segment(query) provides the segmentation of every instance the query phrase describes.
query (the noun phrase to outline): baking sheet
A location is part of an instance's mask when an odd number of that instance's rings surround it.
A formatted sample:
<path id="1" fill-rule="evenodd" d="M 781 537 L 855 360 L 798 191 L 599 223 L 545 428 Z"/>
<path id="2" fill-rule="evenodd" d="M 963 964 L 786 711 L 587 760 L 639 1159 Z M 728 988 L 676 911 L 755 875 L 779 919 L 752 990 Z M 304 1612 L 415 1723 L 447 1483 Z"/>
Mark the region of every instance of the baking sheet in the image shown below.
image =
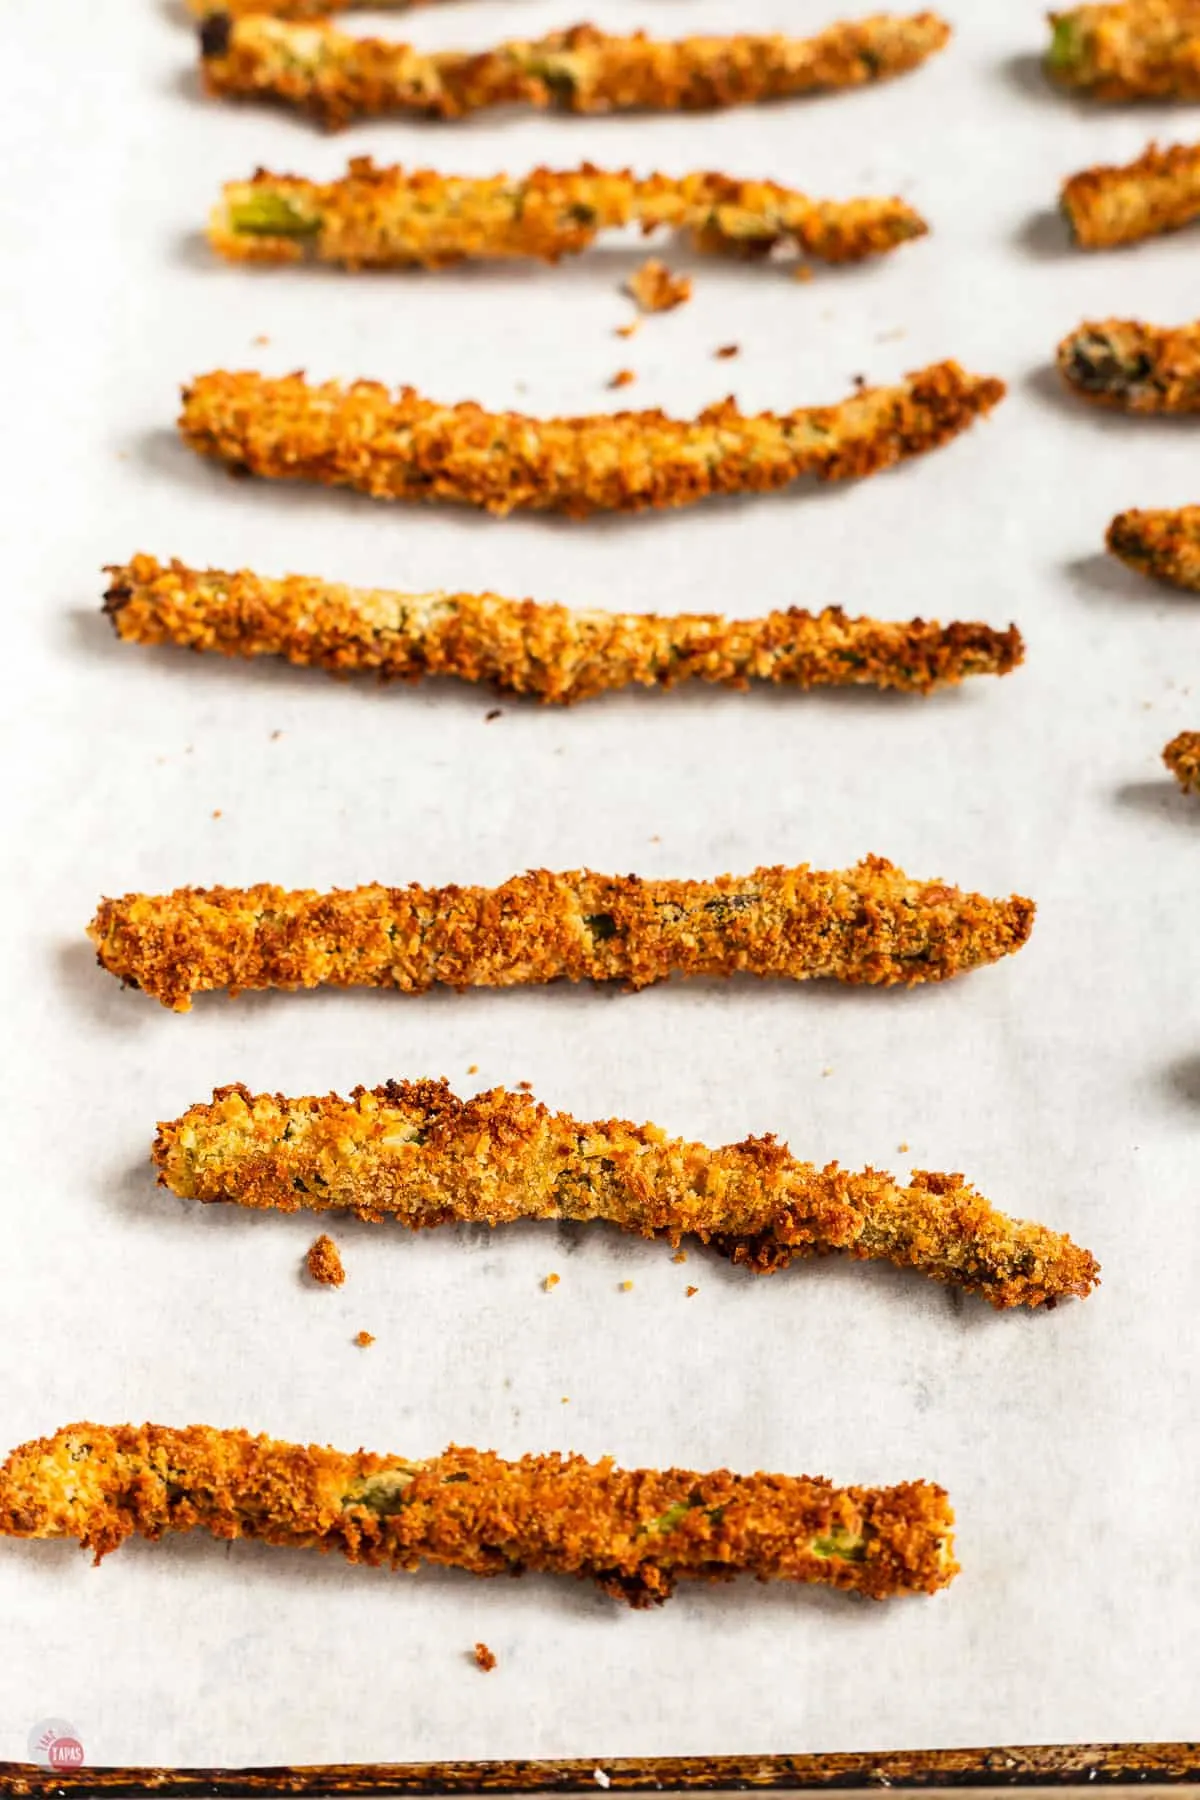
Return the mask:
<path id="1" fill-rule="evenodd" d="M 962 1577 L 937 1600 L 879 1606 L 755 1585 L 685 1590 L 661 1613 L 632 1615 L 573 1582 L 376 1573 L 309 1555 L 201 1540 L 130 1545 L 96 1573 L 73 1545 L 0 1545 L 0 1757 L 21 1757 L 36 1722 L 70 1719 L 91 1763 L 200 1763 L 842 1750 L 1194 1735 L 1199 1654 L 1194 1175 L 1200 1092 L 1194 915 L 1200 821 L 1157 762 L 1164 741 L 1199 718 L 1197 604 L 1152 590 L 1096 554 L 1115 509 L 1197 499 L 1195 426 L 1107 419 L 1061 398 L 1046 368 L 1056 340 L 1083 316 L 1127 312 L 1173 321 L 1195 313 L 1195 236 L 1098 259 L 1070 256 L 1048 211 L 1063 173 L 1187 128 L 1191 114 L 1090 112 L 1050 95 L 1032 69 L 1045 34 L 1038 6 L 993 0 L 955 8 L 956 44 L 922 72 L 875 91 L 706 118 L 578 121 L 516 116 L 450 129 L 385 124 L 326 139 L 291 118 L 203 103 L 174 8 L 63 0 L 9 10 L 3 142 L 6 571 L 5 1212 L 0 1355 L 0 1440 L 6 1446 L 79 1417 L 213 1423 L 422 1456 L 453 1440 L 515 1453 L 567 1448 L 626 1461 L 822 1472 L 842 1481 L 942 1480 L 957 1504 Z M 433 1073 L 464 1091 L 516 1081 L 582 1117 L 624 1115 L 717 1143 L 772 1129 L 813 1159 L 965 1170 L 998 1205 L 1071 1231 L 1104 1261 L 1100 1294 L 1049 1316 L 1005 1317 L 893 1271 L 828 1264 L 757 1282 L 694 1249 L 689 1261 L 601 1230 L 405 1233 L 342 1223 L 346 1287 L 316 1292 L 298 1273 L 316 1221 L 191 1207 L 155 1190 L 146 1157 L 154 1125 L 227 1080 L 301 1094 Z M 81 933 L 99 894 L 196 882 L 494 881 L 530 865 L 696 876 L 783 860 L 840 866 L 869 851 L 988 892 L 1028 891 L 1041 906 L 1032 943 L 1016 960 L 943 988 L 891 994 L 747 984 L 673 984 L 635 997 L 585 991 L 213 997 L 177 1018 L 101 974 Z M 746 407 L 829 399 L 948 354 L 1012 383 L 996 417 L 944 451 L 870 483 L 590 526 L 375 505 L 357 497 L 234 482 L 178 447 L 172 428 L 178 381 L 216 365 L 411 380 L 433 395 L 544 410 L 602 409 L 616 368 L 638 371 L 622 401 L 691 411 L 731 389 Z M 117 645 L 99 614 L 100 565 L 140 549 L 220 565 L 658 609 L 842 603 L 850 612 L 1018 620 L 1030 646 L 1024 671 L 925 703 L 855 695 L 621 695 L 561 715 L 454 686 L 396 691 Z M 821 193 L 900 191 L 927 212 L 936 234 L 874 267 L 812 279 L 701 263 L 692 304 L 622 340 L 620 282 L 642 254 L 618 244 L 564 267 L 376 278 L 218 267 L 196 234 L 219 182 L 263 164 L 320 174 L 359 152 L 471 172 L 577 160 L 771 175 Z M 811 30 L 830 16 L 827 0 L 731 7 L 717 0 L 595 1 L 600 23 Z M 570 21 L 566 4 L 481 2 L 414 14 L 413 38 L 466 44 Z M 485 1679 L 468 1654 L 480 1638 L 500 1660 Z"/>

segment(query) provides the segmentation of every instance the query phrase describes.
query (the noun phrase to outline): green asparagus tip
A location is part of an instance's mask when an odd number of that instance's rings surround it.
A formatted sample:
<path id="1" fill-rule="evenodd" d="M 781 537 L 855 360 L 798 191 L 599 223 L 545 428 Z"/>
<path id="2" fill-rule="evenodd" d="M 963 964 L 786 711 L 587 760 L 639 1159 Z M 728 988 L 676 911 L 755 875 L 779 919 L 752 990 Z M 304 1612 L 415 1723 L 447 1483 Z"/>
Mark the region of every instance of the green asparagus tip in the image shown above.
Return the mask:
<path id="1" fill-rule="evenodd" d="M 230 230 L 239 235 L 307 237 L 320 231 L 320 217 L 304 212 L 290 197 L 266 188 L 253 190 L 246 198 L 230 205 L 228 215 Z"/>
<path id="2" fill-rule="evenodd" d="M 1052 73 L 1063 74 L 1070 72 L 1083 60 L 1085 41 L 1084 33 L 1077 18 L 1071 14 L 1064 14 L 1055 18 L 1051 42 L 1047 55 L 1047 65 Z"/>

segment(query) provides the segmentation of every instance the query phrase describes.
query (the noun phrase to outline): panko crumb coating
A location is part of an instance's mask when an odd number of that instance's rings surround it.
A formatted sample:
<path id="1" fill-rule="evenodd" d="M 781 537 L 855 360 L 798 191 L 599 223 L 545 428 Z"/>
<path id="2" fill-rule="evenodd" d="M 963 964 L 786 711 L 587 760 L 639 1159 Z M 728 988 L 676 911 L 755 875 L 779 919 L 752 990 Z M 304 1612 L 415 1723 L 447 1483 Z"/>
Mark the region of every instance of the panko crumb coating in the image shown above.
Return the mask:
<path id="1" fill-rule="evenodd" d="M 1186 793 L 1200 793 L 1200 731 L 1184 731 L 1177 735 L 1163 750 L 1163 761 Z"/>
<path id="2" fill-rule="evenodd" d="M 1002 632 L 980 623 L 893 622 L 849 618 L 837 607 L 814 614 L 795 608 L 740 622 L 703 614 L 660 615 L 587 611 L 485 595 L 354 589 L 299 575 L 271 580 L 249 572 L 201 571 L 138 554 L 128 565 L 109 565 L 105 610 L 123 641 L 247 657 L 270 655 L 339 675 L 364 672 L 413 684 L 428 676 L 451 677 L 562 705 L 630 686 L 669 689 L 692 679 L 745 690 L 753 680 L 802 689 L 852 685 L 925 693 L 975 675 L 1008 673 L 1023 661 L 1024 645 L 1015 625 Z"/>
<path id="3" fill-rule="evenodd" d="M 643 32 L 610 36 L 588 22 L 532 40 L 514 39 L 479 52 L 451 50 L 428 53 L 398 41 L 347 34 L 327 22 L 294 23 L 272 16 L 213 13 L 204 20 L 200 36 L 202 71 L 207 91 L 216 96 L 265 99 L 297 107 L 331 130 L 363 117 L 402 113 L 452 120 L 498 106 L 552 107 L 574 113 L 711 110 L 871 83 L 913 69 L 947 44 L 951 28 L 934 13 L 906 16 L 874 15 L 861 21 L 835 24 L 811 38 L 750 34 L 658 40 Z"/>
<path id="4" fill-rule="evenodd" d="M 838 405 L 802 408 L 787 414 L 744 415 L 731 397 L 690 420 L 673 419 L 658 410 L 539 419 L 513 412 L 493 413 L 469 401 L 446 407 L 407 387 L 394 392 L 375 382 L 309 384 L 300 373 L 275 379 L 249 372 L 211 371 L 184 389 L 179 428 L 189 447 L 236 470 L 271 479 L 299 479 L 356 489 L 377 499 L 447 501 L 479 507 L 501 516 L 513 510 L 552 511 L 574 516 L 690 505 L 710 496 L 775 491 L 806 475 L 825 480 L 865 477 L 947 443 L 1004 398 L 1003 381 L 968 374 L 950 360 L 917 372 L 895 387 L 863 388 Z"/>
<path id="5" fill-rule="evenodd" d="M 202 1527 L 221 1539 L 250 1538 L 275 1545 L 341 1552 L 350 1562 L 410 1571 L 427 1562 L 486 1576 L 537 1571 L 591 1578 L 609 1595 L 641 1609 L 667 1600 L 679 1579 L 727 1579 L 739 1574 L 853 1590 L 877 1599 L 904 1592 L 934 1593 L 954 1578 L 953 1517 L 945 1490 L 920 1480 L 889 1488 L 834 1487 L 822 1477 L 617 1468 L 612 1461 L 553 1454 L 506 1461 L 493 1453 L 451 1446 L 441 1456 L 420 1460 L 291 1444 L 239 1430 L 78 1423 L 15 1449 L 0 1469 L 0 1532 L 24 1538 L 75 1538 L 99 1560 L 134 1534 L 151 1539 Z"/>
<path id="6" fill-rule="evenodd" d="M 431 2 L 431 0 L 186 0 L 190 11 L 203 21 L 216 14 L 239 18 L 254 15 L 296 20 L 319 19 L 347 10 L 364 9 L 375 11 L 406 11 Z"/>
<path id="7" fill-rule="evenodd" d="M 102 901 L 88 931 L 104 969 L 176 1010 L 187 1011 L 196 992 L 369 986 L 419 993 L 441 984 L 457 988 L 537 985 L 556 980 L 620 982 L 635 990 L 676 975 L 728 976 L 738 972 L 797 980 L 828 978 L 854 984 L 893 986 L 943 980 L 1019 950 L 1030 934 L 1036 907 L 1021 895 L 996 900 L 936 882 L 915 882 L 883 858 L 871 856 L 849 871 L 772 867 L 708 882 L 534 870 L 495 887 L 392 888 L 376 885 L 323 893 L 275 886 L 188 888 L 157 896 L 137 893 Z"/>
<path id="8" fill-rule="evenodd" d="M 432 170 L 377 166 L 368 156 L 351 159 L 345 176 L 323 183 L 259 169 L 249 181 L 229 181 L 211 215 L 208 240 L 225 258 L 278 263 L 311 260 L 352 270 L 414 267 L 441 268 L 467 260 L 529 258 L 550 262 L 585 251 L 602 232 L 637 226 L 645 236 L 659 230 L 686 233 L 701 251 L 752 258 L 786 250 L 833 263 L 851 262 L 887 252 L 928 232 L 923 217 L 900 198 L 816 199 L 769 181 L 742 181 L 714 172 L 637 177 L 629 170 L 607 171 L 589 163 L 565 171 L 539 167 L 523 177 L 445 175 Z M 663 272 L 666 279 L 640 285 L 634 296 L 646 311 L 686 299 L 690 285 Z"/>
<path id="9" fill-rule="evenodd" d="M 998 1309 L 1054 1303 L 1065 1295 L 1086 1296 L 1099 1279 L 1096 1259 L 1061 1234 L 998 1212 L 958 1175 L 915 1171 L 908 1186 L 873 1168 L 856 1174 L 797 1160 L 771 1135 L 715 1149 L 669 1137 L 657 1127 L 613 1119 L 586 1123 L 548 1109 L 527 1095 L 496 1089 L 461 1102 L 444 1081 L 418 1081 L 355 1089 L 349 1099 L 254 1094 L 238 1083 L 160 1126 L 152 1152 L 161 1183 L 182 1198 L 288 1212 L 344 1210 L 371 1222 L 393 1221 L 414 1230 L 464 1222 L 494 1226 L 526 1219 L 607 1222 L 624 1231 L 673 1244 L 691 1234 L 755 1273 L 771 1273 L 798 1258 L 837 1252 L 911 1268 L 984 1296 Z"/>
<path id="10" fill-rule="evenodd" d="M 1082 398 L 1113 409 L 1146 414 L 1191 413 L 1200 410 L 1200 322 L 1172 328 L 1149 325 L 1133 318 L 1086 322 L 1059 344 L 1056 360 L 1065 382 Z"/>
<path id="11" fill-rule="evenodd" d="M 1200 506 L 1193 505 L 1170 509 L 1132 509 L 1115 516 L 1106 533 L 1106 545 L 1109 551 L 1128 566 L 1148 578 L 1160 580 L 1182 589 L 1200 592 Z"/>
<path id="12" fill-rule="evenodd" d="M 344 1265 L 337 1244 L 329 1235 L 322 1233 L 312 1244 L 306 1254 L 305 1263 L 310 1278 L 318 1285 L 336 1287 L 343 1285 L 346 1278 Z"/>
<path id="13" fill-rule="evenodd" d="M 1200 0 L 1121 0 L 1115 4 L 1088 4 L 1049 14 L 1053 34 L 1046 61 L 1047 74 L 1058 85 L 1104 102 L 1155 99 L 1197 100 L 1200 96 Z"/>
<path id="14" fill-rule="evenodd" d="M 1061 188 L 1061 204 L 1076 243 L 1082 248 L 1097 249 L 1128 245 L 1143 239 L 1181 229 L 1200 218 L 1200 145 L 1178 145 L 1162 148 L 1152 142 L 1139 158 L 1125 165 L 1097 165 L 1071 176 Z"/>

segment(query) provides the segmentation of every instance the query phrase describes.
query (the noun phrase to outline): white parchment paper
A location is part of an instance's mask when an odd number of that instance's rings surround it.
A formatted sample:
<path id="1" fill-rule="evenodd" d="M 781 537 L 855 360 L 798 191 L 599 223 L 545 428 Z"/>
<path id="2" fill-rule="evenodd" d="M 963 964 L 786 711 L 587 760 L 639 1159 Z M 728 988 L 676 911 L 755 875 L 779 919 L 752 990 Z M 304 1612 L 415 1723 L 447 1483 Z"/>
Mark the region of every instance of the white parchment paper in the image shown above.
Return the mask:
<path id="1" fill-rule="evenodd" d="M 631 1615 L 572 1582 L 375 1573 L 309 1555 L 197 1539 L 129 1546 L 95 1572 L 73 1545 L 0 1544 L 0 1757 L 21 1757 L 36 1720 L 72 1720 L 90 1762 L 198 1763 L 840 1750 L 1016 1741 L 1194 1737 L 1200 1660 L 1195 1169 L 1200 1093 L 1195 913 L 1200 820 L 1157 761 L 1163 742 L 1199 716 L 1200 606 L 1143 585 L 1098 553 L 1114 510 L 1199 499 L 1195 426 L 1105 418 L 1062 397 L 1047 368 L 1057 339 L 1084 316 L 1195 314 L 1196 237 L 1085 260 L 1048 215 L 1065 172 L 1189 129 L 1192 114 L 1084 110 L 1048 92 L 1033 68 L 1046 34 L 1038 5 L 991 0 L 955 7 L 955 45 L 922 72 L 872 92 L 702 118 L 580 121 L 517 116 L 446 129 L 384 124 L 327 140 L 292 118 L 201 101 L 183 19 L 151 0 L 61 0 L 7 9 L 3 187 L 4 501 L 4 1221 L 0 1319 L 0 1445 L 82 1418 L 243 1425 L 285 1437 L 425 1455 L 454 1440 L 516 1453 L 564 1447 L 639 1462 L 823 1472 L 841 1481 L 942 1480 L 957 1504 L 962 1578 L 939 1599 L 881 1606 L 752 1585 L 682 1592 L 662 1613 Z M 586 1117 L 623 1115 L 715 1142 L 773 1129 L 811 1158 L 966 1171 L 998 1205 L 1069 1230 L 1103 1259 L 1103 1290 L 1052 1315 L 999 1317 L 911 1276 L 832 1263 L 757 1282 L 694 1249 L 688 1263 L 603 1230 L 426 1234 L 339 1224 L 347 1285 L 317 1292 L 298 1273 L 316 1221 L 191 1207 L 155 1189 L 146 1156 L 154 1125 L 230 1079 L 295 1094 L 433 1073 L 464 1091 L 527 1079 L 543 1100 Z M 581 991 L 213 998 L 177 1018 L 97 970 L 82 931 L 100 894 L 213 882 L 493 881 L 531 865 L 700 876 L 791 859 L 838 867 L 870 850 L 965 885 L 1038 898 L 1034 941 L 1016 960 L 943 988 L 895 995 L 747 984 L 673 985 L 635 997 Z M 746 407 L 831 399 L 948 354 L 1010 381 L 996 417 L 944 451 L 875 482 L 590 526 L 375 505 L 352 496 L 233 482 L 177 445 L 178 382 L 217 365 L 413 381 L 432 395 L 549 411 L 602 409 L 619 366 L 638 372 L 621 401 L 693 411 L 732 388 Z M 1018 620 L 1030 650 L 1021 673 L 926 703 L 840 695 L 617 697 L 560 715 L 454 687 L 392 691 L 118 645 L 99 613 L 100 565 L 141 548 L 202 563 L 660 609 L 843 604 L 852 612 Z M 261 164 L 319 174 L 362 152 L 472 172 L 579 161 L 770 175 L 827 194 L 901 191 L 929 215 L 936 234 L 874 267 L 812 279 L 698 262 L 694 302 L 623 342 L 621 280 L 641 254 L 608 246 L 569 266 L 378 278 L 219 267 L 197 234 L 220 182 Z M 829 0 L 594 0 L 602 24 L 808 30 L 828 20 Z M 467 44 L 571 22 L 565 3 L 483 1 L 414 14 L 413 38 Z M 468 1659 L 478 1638 L 500 1659 L 487 1678 Z"/>

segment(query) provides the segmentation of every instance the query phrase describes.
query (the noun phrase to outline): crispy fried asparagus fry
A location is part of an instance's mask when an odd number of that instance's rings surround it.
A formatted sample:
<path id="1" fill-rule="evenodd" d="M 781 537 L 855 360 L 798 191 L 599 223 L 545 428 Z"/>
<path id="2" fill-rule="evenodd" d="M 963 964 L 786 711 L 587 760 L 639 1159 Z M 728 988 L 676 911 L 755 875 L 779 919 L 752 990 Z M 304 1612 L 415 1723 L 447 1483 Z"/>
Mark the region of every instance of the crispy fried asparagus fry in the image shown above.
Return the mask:
<path id="1" fill-rule="evenodd" d="M 1108 528 L 1106 544 L 1109 551 L 1138 573 L 1186 589 L 1200 592 L 1200 506 L 1186 506 L 1176 509 L 1130 510 L 1115 517 Z"/>
<path id="2" fill-rule="evenodd" d="M 1200 410 L 1200 322 L 1176 328 L 1155 327 L 1129 318 L 1084 323 L 1058 345 L 1057 362 L 1064 381 L 1082 397 L 1109 408 L 1145 414 L 1190 413 Z"/>
<path id="3" fill-rule="evenodd" d="M 251 181 L 228 183 L 210 221 L 209 238 L 216 250 L 230 259 L 281 262 L 313 259 L 354 269 L 419 265 L 434 268 L 468 259 L 535 258 L 551 262 L 586 249 L 602 230 L 638 225 L 646 235 L 660 228 L 689 232 L 701 249 L 764 256 L 780 244 L 828 262 L 843 263 L 883 253 L 928 231 L 922 217 L 899 198 L 820 201 L 770 182 L 737 180 L 714 172 L 637 178 L 628 170 L 607 172 L 588 164 L 567 172 L 538 168 L 525 178 L 445 176 L 429 170 L 376 167 L 370 158 L 356 158 L 342 179 L 321 183 L 259 170 Z"/>
<path id="4" fill-rule="evenodd" d="M 291 104 L 333 129 L 361 117 L 405 111 L 449 119 L 500 105 L 554 106 L 575 113 L 714 109 L 872 82 L 911 70 L 947 43 L 951 28 L 935 14 L 924 12 L 908 17 L 879 14 L 854 23 L 837 23 L 811 39 L 754 35 L 655 40 L 643 32 L 613 37 L 586 23 L 533 40 L 511 40 L 479 53 L 452 51 L 425 53 L 396 41 L 353 36 L 323 23 L 293 24 L 272 17 L 211 14 L 200 32 L 206 89 L 212 94 L 273 99 Z"/>
<path id="5" fill-rule="evenodd" d="M 300 575 L 272 581 L 249 572 L 199 571 L 138 554 L 129 565 L 110 565 L 105 610 L 122 640 L 247 657 L 270 655 L 337 673 L 366 672 L 414 683 L 432 674 L 494 684 L 508 691 L 564 704 L 629 685 L 668 688 L 691 679 L 745 689 L 753 679 L 802 688 L 856 685 L 925 692 L 976 674 L 1006 674 L 1023 660 L 1024 646 L 1015 625 L 1002 632 L 974 623 L 887 622 L 849 618 L 835 607 L 814 615 L 796 608 L 737 623 L 715 615 L 619 614 L 510 600 L 491 594 L 405 593 L 347 588 Z"/>
<path id="6" fill-rule="evenodd" d="M 608 1222 L 644 1237 L 696 1235 L 736 1262 L 767 1274 L 799 1258 L 836 1251 L 922 1270 L 933 1278 L 982 1293 L 997 1309 L 1053 1303 L 1065 1295 L 1087 1296 L 1099 1277 L 1095 1259 L 1065 1236 L 997 1212 L 958 1175 L 915 1171 L 908 1188 L 872 1168 L 858 1174 L 795 1160 L 772 1136 L 714 1149 L 619 1120 L 583 1123 L 502 1088 L 460 1102 L 443 1080 L 355 1089 L 350 1099 L 255 1095 L 239 1084 L 214 1091 L 212 1103 L 195 1105 L 177 1120 L 161 1123 L 153 1151 L 161 1182 L 183 1198 L 285 1211 L 346 1209 L 369 1221 L 393 1220 L 415 1230 L 455 1221 L 496 1225 L 526 1218 Z"/>
<path id="7" fill-rule="evenodd" d="M 178 1011 L 188 1011 L 193 993 L 221 989 L 381 986 L 415 994 L 442 983 L 456 988 L 531 985 L 557 980 L 619 981 L 636 990 L 673 975 L 755 975 L 887 986 L 945 979 L 1017 951 L 1029 937 L 1036 908 L 1024 897 L 995 900 L 935 882 L 919 883 L 874 855 L 848 871 L 825 873 L 808 868 L 760 868 L 747 877 L 722 876 L 711 882 L 532 871 L 494 888 L 361 887 L 324 893 L 275 887 L 180 889 L 163 897 L 140 894 L 103 900 L 88 930 L 102 967 Z"/>
<path id="8" fill-rule="evenodd" d="M 1105 102 L 1147 98 L 1193 100 L 1200 98 L 1200 0 L 1122 0 L 1115 4 L 1086 4 L 1067 11 L 1051 12 L 1052 38 L 1046 61 L 1047 73 L 1057 84 Z"/>
<path id="9" fill-rule="evenodd" d="M 658 410 L 539 419 L 516 413 L 490 413 L 473 402 L 443 406 L 406 387 L 395 393 L 375 382 L 308 384 L 300 374 L 274 380 L 254 373 L 213 372 L 199 377 L 184 391 L 179 430 L 193 450 L 259 476 L 351 487 L 376 498 L 455 501 L 502 515 L 516 509 L 562 512 L 579 518 L 598 511 L 633 511 L 691 504 L 712 495 L 776 490 L 807 474 L 825 480 L 866 476 L 949 441 L 1004 397 L 1002 381 L 968 374 L 951 361 L 914 373 L 900 386 L 863 389 L 838 405 L 803 408 L 787 414 L 744 415 L 730 398 L 690 420 L 676 420 Z"/>
<path id="10" fill-rule="evenodd" d="M 609 1595 L 640 1608 L 668 1600 L 678 1579 L 728 1578 L 738 1573 L 856 1590 L 877 1599 L 899 1592 L 936 1592 L 956 1575 L 948 1497 L 940 1487 L 917 1481 L 886 1489 L 835 1488 L 824 1478 L 621 1468 L 553 1454 L 506 1461 L 493 1453 L 451 1446 L 442 1455 L 421 1460 L 295 1445 L 234 1430 L 78 1423 L 15 1449 L 0 1469 L 0 1532 L 27 1538 L 74 1537 L 99 1560 L 135 1533 L 150 1538 L 201 1527 L 224 1539 L 247 1537 L 283 1546 L 338 1550 L 351 1562 L 409 1570 L 430 1562 L 485 1576 L 539 1571 L 591 1578 Z"/>
<path id="11" fill-rule="evenodd" d="M 1172 772 L 1185 792 L 1200 793 L 1200 731 L 1184 731 L 1176 736 L 1163 750 L 1163 760 L 1168 769 Z"/>
<path id="12" fill-rule="evenodd" d="M 1073 176 L 1062 186 L 1061 203 L 1077 244 L 1085 249 L 1110 248 L 1179 229 L 1200 218 L 1200 146 L 1177 145 L 1162 149 L 1152 142 L 1138 159 L 1124 166 L 1097 165 Z"/>

